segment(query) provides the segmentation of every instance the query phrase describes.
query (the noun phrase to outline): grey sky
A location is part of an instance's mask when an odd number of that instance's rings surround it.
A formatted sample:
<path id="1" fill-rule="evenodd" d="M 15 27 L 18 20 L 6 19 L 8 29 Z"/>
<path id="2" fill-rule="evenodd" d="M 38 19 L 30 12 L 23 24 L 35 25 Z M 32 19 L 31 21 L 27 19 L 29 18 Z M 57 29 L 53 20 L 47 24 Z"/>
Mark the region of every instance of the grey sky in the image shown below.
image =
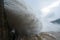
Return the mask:
<path id="1" fill-rule="evenodd" d="M 44 26 L 42 31 L 55 31 L 55 32 L 60 30 L 60 25 L 57 24 L 53 24 L 49 22 L 57 19 L 60 18 L 60 2 L 59 1 L 60 1 L 60 0 L 25 0 L 25 1 L 28 5 L 31 6 L 34 11 L 36 11 L 38 13 L 43 15 L 41 15 L 42 16 L 42 22 L 43 22 L 43 25 Z M 45 8 L 45 7 L 48 8 L 48 10 L 47 9 L 43 11 L 43 13 L 41 11 L 42 8 Z M 45 13 L 44 11 L 46 11 L 47 10 L 48 11 L 49 10 L 50 12 L 47 12 Z M 51 6 L 52 8 L 50 8 L 48 6 Z M 52 6 L 54 5 L 55 7 Z M 52 4 L 54 4 L 52 5 Z M 55 2 L 55 3 L 54 3 Z M 59 2 L 59 3 L 58 2 Z"/>

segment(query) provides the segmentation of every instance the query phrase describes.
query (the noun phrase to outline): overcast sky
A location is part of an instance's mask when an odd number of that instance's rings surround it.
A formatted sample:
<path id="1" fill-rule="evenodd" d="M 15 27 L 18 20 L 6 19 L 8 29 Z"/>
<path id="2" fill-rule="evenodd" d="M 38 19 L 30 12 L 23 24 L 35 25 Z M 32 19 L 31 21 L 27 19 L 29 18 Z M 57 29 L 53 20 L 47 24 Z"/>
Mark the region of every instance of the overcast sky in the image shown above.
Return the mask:
<path id="1" fill-rule="evenodd" d="M 58 24 L 52 24 L 51 21 L 55 20 L 60 18 L 60 0 L 23 0 L 27 3 L 26 4 L 30 6 L 33 10 L 33 11 L 37 12 L 34 14 L 38 14 L 38 18 L 40 15 L 42 17 L 42 21 L 43 25 L 44 26 L 42 31 L 53 31 L 58 32 L 60 29 L 60 25 Z"/>

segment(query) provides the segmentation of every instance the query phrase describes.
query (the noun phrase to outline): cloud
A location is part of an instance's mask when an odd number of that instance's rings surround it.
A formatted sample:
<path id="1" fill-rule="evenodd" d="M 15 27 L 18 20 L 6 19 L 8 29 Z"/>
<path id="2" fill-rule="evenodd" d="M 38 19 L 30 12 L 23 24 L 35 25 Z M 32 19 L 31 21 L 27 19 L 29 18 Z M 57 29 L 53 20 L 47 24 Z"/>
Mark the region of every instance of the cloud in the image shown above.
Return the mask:
<path id="1" fill-rule="evenodd" d="M 59 6 L 60 2 L 60 1 L 56 1 L 47 6 L 41 9 L 42 15 L 45 16 L 49 14 L 49 12 L 51 12 L 54 8 Z"/>

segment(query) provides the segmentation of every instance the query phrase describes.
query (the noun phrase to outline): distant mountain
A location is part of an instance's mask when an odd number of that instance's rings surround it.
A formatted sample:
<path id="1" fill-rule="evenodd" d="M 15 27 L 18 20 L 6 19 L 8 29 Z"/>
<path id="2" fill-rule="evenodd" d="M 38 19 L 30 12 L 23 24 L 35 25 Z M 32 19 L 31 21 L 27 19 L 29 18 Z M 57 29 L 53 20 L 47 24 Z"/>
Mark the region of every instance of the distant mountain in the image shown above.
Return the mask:
<path id="1" fill-rule="evenodd" d="M 60 19 L 57 19 L 53 21 L 51 22 L 54 23 L 60 24 Z"/>

